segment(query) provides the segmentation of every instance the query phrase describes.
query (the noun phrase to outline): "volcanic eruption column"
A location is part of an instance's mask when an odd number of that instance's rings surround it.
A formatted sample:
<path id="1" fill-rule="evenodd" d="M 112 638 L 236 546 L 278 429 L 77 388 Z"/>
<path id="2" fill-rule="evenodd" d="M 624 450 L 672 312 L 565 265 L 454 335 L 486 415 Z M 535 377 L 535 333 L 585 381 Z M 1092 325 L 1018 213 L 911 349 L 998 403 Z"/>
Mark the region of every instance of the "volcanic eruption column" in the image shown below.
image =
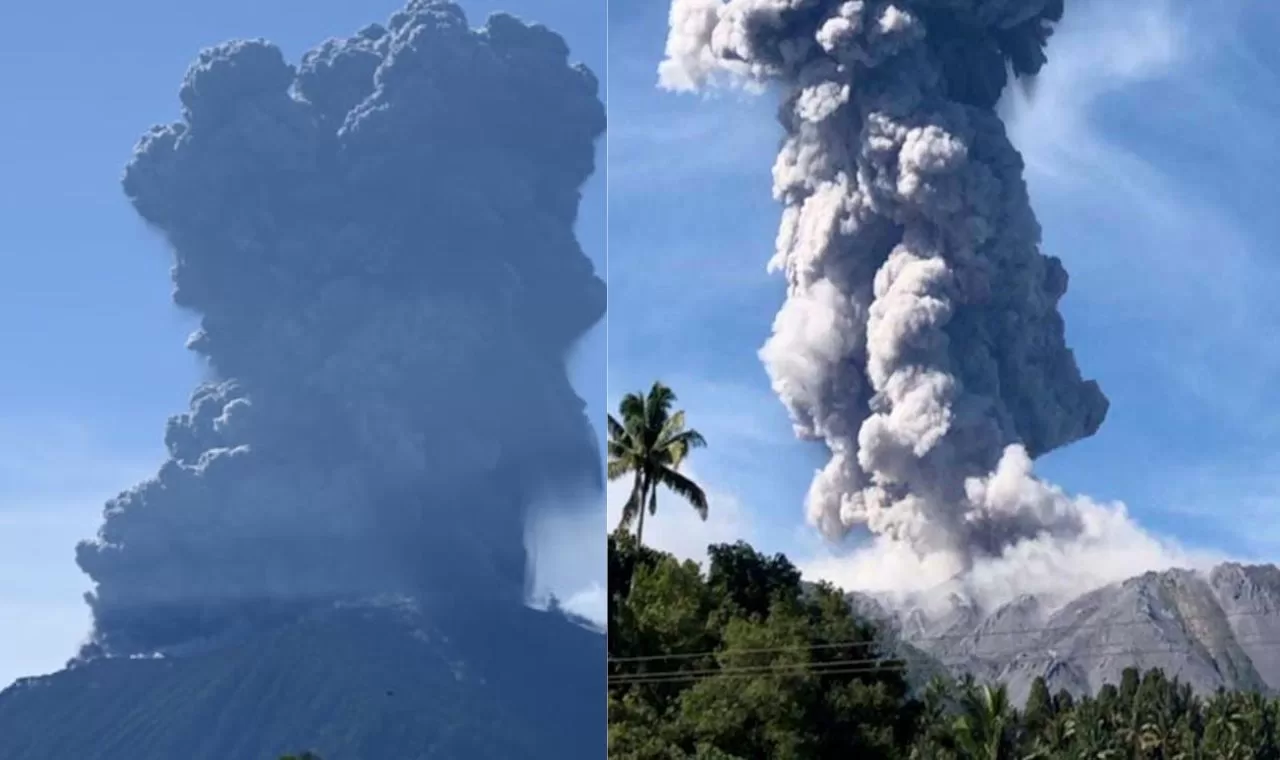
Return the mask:
<path id="1" fill-rule="evenodd" d="M 415 0 L 388 22 L 322 45 L 291 67 L 276 47 L 259 40 L 233 42 L 204 51 L 188 71 L 180 92 L 182 119 L 144 135 L 124 176 L 124 189 L 138 212 L 174 250 L 174 301 L 202 318 L 188 346 L 207 360 L 211 380 L 194 392 L 189 412 L 170 419 L 165 438 L 170 457 L 157 475 L 108 503 L 99 536 L 78 546 L 78 563 L 94 579 L 95 649 L 117 654 L 148 651 L 206 635 L 252 606 L 346 594 L 426 590 L 519 599 L 525 584 L 524 520 L 534 492 L 547 485 L 600 487 L 600 464 L 594 437 L 565 371 L 566 352 L 604 314 L 605 288 L 573 236 L 581 186 L 594 169 L 594 143 L 606 126 L 595 77 L 569 61 L 567 46 L 556 33 L 499 14 L 474 31 L 457 5 Z"/>
<path id="2" fill-rule="evenodd" d="M 1025 540 L 1071 541 L 1086 528 L 1071 499 L 1031 475 L 1031 458 L 1096 432 L 1109 406 L 1095 382 L 1083 380 L 1066 342 L 1058 304 L 1068 280 L 1060 261 L 1039 252 L 1040 230 L 1029 203 L 1022 163 L 994 109 L 1010 76 L 1034 77 L 1046 60 L 1043 52 L 1064 0 L 674 0 L 661 83 L 676 91 L 723 85 L 782 89 L 780 117 L 786 136 L 773 169 L 774 195 L 785 207 L 771 268 L 786 273 L 788 295 L 761 356 L 800 436 L 824 441 L 832 456 L 813 481 L 806 501 L 810 520 L 833 539 L 858 526 L 959 573 Z"/>

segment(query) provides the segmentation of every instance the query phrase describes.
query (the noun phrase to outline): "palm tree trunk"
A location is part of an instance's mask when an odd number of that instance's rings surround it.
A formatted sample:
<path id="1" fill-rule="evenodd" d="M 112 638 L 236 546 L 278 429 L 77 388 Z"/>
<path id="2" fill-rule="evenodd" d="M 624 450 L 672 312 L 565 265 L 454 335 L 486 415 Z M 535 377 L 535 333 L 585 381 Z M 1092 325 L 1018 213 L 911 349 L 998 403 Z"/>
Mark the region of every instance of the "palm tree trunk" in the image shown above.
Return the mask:
<path id="1" fill-rule="evenodd" d="M 647 477 L 640 487 L 639 502 L 640 506 L 636 531 L 637 559 L 641 556 L 639 551 L 643 546 L 643 533 L 645 513 L 646 497 L 650 486 Z M 636 580 L 636 573 L 633 568 L 629 583 L 628 596 L 635 586 Z"/>
<path id="2" fill-rule="evenodd" d="M 636 534 L 637 546 L 643 546 L 643 533 L 645 516 L 647 508 L 648 494 L 650 487 L 647 477 L 641 489 L 639 504 L 639 513 Z"/>
<path id="3" fill-rule="evenodd" d="M 641 492 L 642 482 L 642 472 L 637 469 L 635 475 L 632 491 L 628 505 L 637 501 Z M 630 516 L 625 506 L 617 528 L 618 531 L 630 530 L 631 525 Z"/>

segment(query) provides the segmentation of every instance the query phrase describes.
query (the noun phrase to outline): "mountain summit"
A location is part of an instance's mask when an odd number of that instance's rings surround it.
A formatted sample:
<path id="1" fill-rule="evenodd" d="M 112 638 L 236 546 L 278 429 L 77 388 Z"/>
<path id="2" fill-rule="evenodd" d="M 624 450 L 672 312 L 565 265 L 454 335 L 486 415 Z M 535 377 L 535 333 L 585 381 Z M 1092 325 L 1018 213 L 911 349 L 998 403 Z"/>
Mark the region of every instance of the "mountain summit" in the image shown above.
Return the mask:
<path id="1" fill-rule="evenodd" d="M 929 613 L 892 607 L 867 595 L 854 595 L 859 608 L 888 620 L 902 641 L 953 673 L 970 673 L 981 681 L 1006 681 L 1016 703 L 1026 697 L 1033 679 L 1044 676 L 1051 692 L 1094 693 L 1105 683 L 1118 684 L 1124 668 L 1159 669 L 1190 684 L 1198 693 L 1210 693 L 1218 689 L 1280 692 L 1280 567 L 1224 563 L 1207 572 L 1176 570 L 1148 573 L 1085 593 L 1064 604 L 1050 606 L 1043 598 L 1022 596 L 991 610 L 983 610 L 962 597 L 953 595 L 940 609 Z"/>

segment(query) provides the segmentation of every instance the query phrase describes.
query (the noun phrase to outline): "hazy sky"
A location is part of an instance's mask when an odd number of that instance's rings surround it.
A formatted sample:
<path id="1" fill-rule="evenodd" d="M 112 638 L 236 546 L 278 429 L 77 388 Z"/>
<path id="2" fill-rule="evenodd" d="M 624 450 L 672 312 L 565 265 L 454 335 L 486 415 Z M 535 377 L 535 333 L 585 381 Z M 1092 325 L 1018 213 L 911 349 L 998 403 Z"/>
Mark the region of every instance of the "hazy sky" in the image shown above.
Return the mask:
<path id="1" fill-rule="evenodd" d="M 1185 0 L 1068 3 L 1068 20 L 1049 46 L 1049 61 L 1032 106 L 1011 107 L 1011 135 L 1026 157 L 1032 199 L 1044 229 L 1045 251 L 1063 257 L 1072 279 L 1063 307 L 1070 342 L 1086 377 L 1098 378 L 1113 407 L 1099 435 L 1042 460 L 1038 471 L 1070 491 L 1123 502 L 1146 528 L 1190 547 L 1267 560 L 1280 556 L 1280 414 L 1280 342 L 1271 337 L 1280 320 L 1280 226 L 1274 181 L 1280 162 L 1273 140 L 1280 117 L 1280 9 L 1263 2 L 1198 3 Z M 608 391 L 611 401 L 660 377 L 677 390 L 691 423 L 705 432 L 711 446 L 691 459 L 693 470 L 713 494 L 712 519 L 704 526 L 673 496 L 645 528 L 648 540 L 693 557 L 712 541 L 745 539 L 804 561 L 822 548 L 803 518 L 802 497 L 824 453 L 793 441 L 788 421 L 756 356 L 783 296 L 783 282 L 766 273 L 780 211 L 770 198 L 770 171 L 780 134 L 769 98 L 680 96 L 656 89 L 656 69 L 666 36 L 666 5 L 645 0 L 619 0 L 610 6 L 610 318 Z M 625 494 L 625 483 L 610 491 L 612 516 Z"/>
<path id="2" fill-rule="evenodd" d="M 125 0 L 115 3 L 7 3 L 0 5 L 0 28 L 44 31 L 13 36 L 0 46 L 0 91 L 6 95 L 6 117 L 0 124 L 0 340 L 5 352 L 0 389 L 0 689 L 16 677 L 56 670 L 74 651 L 88 630 L 88 612 L 79 598 L 88 586 L 72 559 L 75 541 L 94 534 L 103 501 L 151 474 L 163 458 L 164 421 L 184 408 L 201 370 L 182 345 L 194 323 L 170 305 L 167 250 L 143 226 L 119 189 L 119 177 L 137 138 L 153 123 L 169 122 L 178 117 L 177 93 L 185 69 L 201 48 L 232 38 L 262 36 L 280 45 L 292 61 L 326 37 L 348 35 L 371 22 L 382 22 L 403 3 L 392 0 L 230 0 L 218 3 L 176 3 L 157 0 Z M 605 7 L 601 4 L 535 0 L 463 1 L 473 25 L 498 9 L 552 26 L 569 40 L 574 56 L 605 78 Z M 574 380 L 594 412 L 604 409 L 604 326 L 600 327 L 577 356 Z M 603 160 L 581 213 L 580 238 L 601 271 L 605 268 Z M 598 583 L 604 572 L 579 552 L 562 553 L 584 567 L 561 564 L 549 580 L 552 586 Z"/>

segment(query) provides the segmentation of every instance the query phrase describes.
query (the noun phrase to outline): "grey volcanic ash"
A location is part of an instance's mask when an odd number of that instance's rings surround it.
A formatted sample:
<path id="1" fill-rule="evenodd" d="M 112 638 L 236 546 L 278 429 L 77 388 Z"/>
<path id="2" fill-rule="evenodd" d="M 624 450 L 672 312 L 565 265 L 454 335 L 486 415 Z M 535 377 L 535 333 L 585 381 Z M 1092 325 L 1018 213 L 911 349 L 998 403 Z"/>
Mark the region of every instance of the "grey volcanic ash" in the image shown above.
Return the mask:
<path id="1" fill-rule="evenodd" d="M 78 562 L 93 582 L 94 650 L 117 654 L 144 652 L 210 634 L 250 610 L 336 595 L 421 591 L 520 599 L 525 585 L 524 525 L 534 494 L 550 486 L 600 488 L 597 445 L 565 370 L 565 355 L 605 311 L 605 289 L 574 237 L 580 188 L 594 169 L 594 144 L 606 125 L 595 76 L 570 62 L 565 41 L 545 28 L 497 14 L 476 30 L 452 3 L 415 0 L 387 22 L 315 48 L 293 67 L 270 42 L 235 41 L 203 51 L 180 87 L 181 119 L 146 133 L 124 175 L 124 189 L 140 216 L 164 237 L 173 253 L 174 301 L 201 318 L 188 346 L 208 361 L 209 380 L 193 393 L 190 410 L 171 419 L 164 437 L 170 456 L 155 476 L 109 502 L 99 536 L 78 546 Z"/>
<path id="2" fill-rule="evenodd" d="M 920 587 L 953 579 L 1022 592 L 1044 587 L 1075 593 L 1119 578 L 1083 559 L 1141 548 L 1144 556 L 1173 557 L 1128 520 L 1125 510 L 1070 496 L 1033 476 L 1032 459 L 1097 432 L 1109 405 L 1097 384 L 1082 377 L 1067 343 L 1059 304 L 1069 281 L 1061 260 L 1043 253 L 1021 161 L 996 110 L 1010 79 L 1035 77 L 1046 62 L 1047 44 L 1064 11 L 1064 0 L 673 0 L 661 83 L 674 90 L 696 90 L 724 84 L 777 93 L 783 141 L 773 169 L 773 194 L 783 209 L 772 268 L 786 276 L 787 295 L 761 356 L 800 437 L 821 442 L 830 454 L 806 496 L 809 521 L 834 542 L 858 530 L 871 536 L 862 577 L 841 580 L 899 588 Z"/>

